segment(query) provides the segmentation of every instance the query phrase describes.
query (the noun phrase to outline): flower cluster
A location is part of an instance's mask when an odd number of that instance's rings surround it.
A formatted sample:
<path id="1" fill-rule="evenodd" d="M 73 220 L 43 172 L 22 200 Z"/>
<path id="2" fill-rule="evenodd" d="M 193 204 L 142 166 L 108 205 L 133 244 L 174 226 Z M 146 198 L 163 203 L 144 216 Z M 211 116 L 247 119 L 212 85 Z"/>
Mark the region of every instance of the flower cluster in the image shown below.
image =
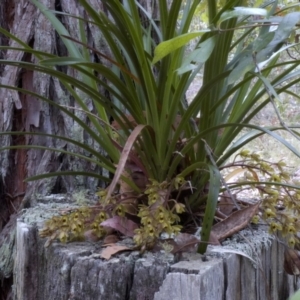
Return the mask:
<path id="1" fill-rule="evenodd" d="M 178 215 L 185 211 L 185 207 L 184 204 L 178 202 L 174 199 L 170 199 L 170 191 L 173 188 L 178 189 L 186 183 L 182 178 L 176 177 L 171 185 L 166 182 L 160 183 L 152 179 L 145 192 L 148 197 L 148 205 L 140 205 L 138 216 L 141 220 L 141 227 L 137 229 L 134 238 L 135 243 L 139 246 L 151 247 L 159 237 L 161 233 L 166 233 L 170 236 L 178 234 L 181 231 L 182 227 L 179 223 L 180 219 Z"/>
<path id="2" fill-rule="evenodd" d="M 280 232 L 282 236 L 286 238 L 290 247 L 294 247 L 295 245 L 300 243 L 300 241 L 296 233 L 300 231 L 300 223 L 299 219 L 300 211 L 300 191 L 293 182 L 291 177 L 287 169 L 285 162 L 281 160 L 281 161 L 274 163 L 263 160 L 258 153 L 252 153 L 248 150 L 243 150 L 238 154 L 243 158 L 243 162 L 247 170 L 244 179 L 250 182 L 258 182 L 253 187 L 258 190 L 262 203 L 260 213 L 253 218 L 253 223 L 258 223 L 260 218 L 266 221 L 269 225 L 269 229 L 270 233 L 275 233 Z"/>
<path id="3" fill-rule="evenodd" d="M 105 211 L 96 209 L 97 210 L 93 210 L 89 207 L 81 207 L 83 208 L 74 209 L 64 212 L 60 215 L 54 216 L 46 221 L 43 228 L 40 230 L 39 235 L 42 237 L 49 237 L 45 245 L 48 246 L 53 240 L 58 239 L 60 242 L 65 243 L 70 241 L 81 240 L 85 240 L 84 233 L 89 230 L 92 231 L 93 235 L 99 238 L 105 234 L 105 230 L 103 228 L 100 224 L 107 219 L 107 215 Z"/>
<path id="4" fill-rule="evenodd" d="M 64 243 L 76 240 L 83 240 L 88 236 L 92 236 L 98 239 L 106 235 L 106 231 L 101 225 L 102 222 L 114 216 L 118 216 L 126 218 L 133 215 L 140 220 L 139 228 L 135 232 L 134 240 L 138 246 L 151 247 L 159 237 L 161 233 L 166 233 L 171 236 L 179 233 L 182 227 L 179 224 L 180 221 L 179 214 L 185 211 L 185 205 L 176 200 L 171 198 L 172 191 L 178 190 L 184 186 L 185 181 L 182 177 L 177 177 L 169 183 L 165 182 L 159 183 L 155 180 L 151 180 L 146 189 L 140 197 L 140 199 L 146 199 L 145 202 L 129 199 L 120 195 L 113 196 L 107 199 L 107 190 L 100 190 L 97 194 L 100 203 L 92 207 L 84 207 L 65 212 L 46 221 L 44 227 L 40 232 L 40 237 L 49 237 L 45 245 L 49 245 L 53 240 L 57 239 Z"/>

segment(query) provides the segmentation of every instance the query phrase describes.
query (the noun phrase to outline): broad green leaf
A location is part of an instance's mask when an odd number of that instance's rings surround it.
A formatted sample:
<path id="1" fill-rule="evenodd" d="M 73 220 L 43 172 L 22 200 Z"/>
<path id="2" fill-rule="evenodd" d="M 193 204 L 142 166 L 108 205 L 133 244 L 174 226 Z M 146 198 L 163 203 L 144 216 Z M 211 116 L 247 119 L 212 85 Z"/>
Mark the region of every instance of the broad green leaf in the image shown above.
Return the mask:
<path id="1" fill-rule="evenodd" d="M 198 69 L 199 65 L 191 63 L 187 63 L 181 67 L 180 68 L 176 70 L 178 74 L 179 75 L 192 71 Z"/>
<path id="2" fill-rule="evenodd" d="M 253 53 L 248 52 L 247 54 L 246 52 L 244 57 L 241 57 L 240 61 L 236 67 L 232 70 L 228 78 L 228 85 L 233 84 L 236 82 L 240 79 L 244 77 L 246 73 L 254 69 L 255 67 L 254 58 L 252 54 Z"/>
<path id="3" fill-rule="evenodd" d="M 258 36 L 253 43 L 253 52 L 258 52 L 265 48 L 273 39 L 275 34 L 275 32 L 267 32 L 263 34 Z"/>
<path id="4" fill-rule="evenodd" d="M 210 56 L 214 48 L 215 44 L 215 36 L 213 36 L 198 45 L 196 49 L 191 52 L 184 60 L 181 67 L 177 70 L 178 74 L 182 74 L 186 72 L 197 68 L 198 64 L 203 64 Z"/>
<path id="5" fill-rule="evenodd" d="M 274 38 L 273 39 L 266 48 L 259 53 L 258 56 L 262 56 L 257 60 L 261 61 L 264 60 L 268 58 L 281 47 L 286 40 L 290 36 L 291 32 L 295 29 L 296 24 L 300 21 L 300 12 L 293 12 L 288 14 L 282 19 L 275 32 Z"/>
<path id="6" fill-rule="evenodd" d="M 169 54 L 182 47 L 186 45 L 191 40 L 198 37 L 203 35 L 205 33 L 211 31 L 209 30 L 202 30 L 200 31 L 199 31 L 183 34 L 179 36 L 161 43 L 155 48 L 153 62 L 152 60 L 152 64 L 154 64 Z"/>
<path id="7" fill-rule="evenodd" d="M 117 184 L 123 172 L 130 153 L 131 149 L 136 141 L 141 132 L 145 127 L 145 125 L 138 125 L 132 132 L 128 138 L 121 154 L 120 160 L 117 167 L 114 177 L 108 189 L 107 193 L 106 198 L 109 199 Z"/>

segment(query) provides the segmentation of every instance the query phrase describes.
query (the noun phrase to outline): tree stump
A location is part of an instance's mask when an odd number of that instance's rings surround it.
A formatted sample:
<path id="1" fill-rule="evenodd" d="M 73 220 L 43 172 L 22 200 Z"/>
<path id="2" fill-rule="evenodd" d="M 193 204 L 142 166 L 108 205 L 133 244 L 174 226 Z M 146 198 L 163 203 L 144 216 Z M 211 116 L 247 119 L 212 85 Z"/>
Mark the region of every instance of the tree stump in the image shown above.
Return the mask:
<path id="1" fill-rule="evenodd" d="M 66 299 L 89 300 L 101 299 L 106 300 L 164 300 L 168 299 L 177 300 L 235 300 L 262 299 L 281 300 L 285 299 L 300 287 L 300 281 L 295 277 L 286 274 L 283 269 L 283 257 L 284 247 L 270 236 L 268 242 L 262 240 L 260 248 L 257 243 L 259 232 L 254 232 L 252 239 L 247 237 L 257 257 L 258 264 L 254 265 L 247 257 L 232 253 L 214 254 L 210 251 L 205 255 L 190 253 L 173 254 L 166 252 L 140 254 L 138 251 L 120 253 L 109 260 L 101 258 L 101 243 L 77 242 L 66 244 L 55 242 L 48 247 L 44 248 L 45 240 L 38 237 L 38 230 L 44 219 L 49 217 L 55 210 L 64 208 L 71 204 L 53 203 L 48 204 L 39 202 L 36 207 L 25 210 L 17 222 L 16 243 L 16 252 L 14 270 L 14 295 L 16 300 L 35 300 L 55 299 L 62 300 Z"/>

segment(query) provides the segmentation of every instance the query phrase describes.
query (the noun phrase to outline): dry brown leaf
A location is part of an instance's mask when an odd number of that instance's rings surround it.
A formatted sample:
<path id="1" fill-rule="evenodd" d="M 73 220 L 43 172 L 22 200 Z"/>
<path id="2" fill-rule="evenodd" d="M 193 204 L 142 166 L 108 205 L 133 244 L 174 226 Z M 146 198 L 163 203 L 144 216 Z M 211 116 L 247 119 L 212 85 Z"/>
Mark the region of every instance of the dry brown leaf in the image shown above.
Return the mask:
<path id="1" fill-rule="evenodd" d="M 117 184 L 123 172 L 130 153 L 133 146 L 137 138 L 141 132 L 146 126 L 147 125 L 137 125 L 128 138 L 122 151 L 113 179 L 108 189 L 107 193 L 106 200 L 110 198 L 113 191 L 114 191 Z"/>
<path id="2" fill-rule="evenodd" d="M 131 251 L 131 249 L 125 246 L 119 245 L 113 245 L 109 246 L 104 249 L 103 250 L 100 255 L 102 258 L 107 259 L 107 260 L 111 258 L 111 256 L 120 252 L 125 251 Z"/>
<path id="3" fill-rule="evenodd" d="M 131 149 L 129 153 L 127 163 L 126 161 L 125 169 L 131 170 L 130 171 L 130 173 L 135 172 L 142 172 L 143 174 L 147 174 L 146 169 L 143 164 L 134 148 L 132 149 Z M 117 142 L 115 140 L 111 139 L 112 142 L 120 152 L 122 152 L 124 148 Z"/>
<path id="4" fill-rule="evenodd" d="M 100 238 L 95 234 L 94 230 L 88 230 L 84 232 L 84 237 L 85 241 L 91 242 L 95 242 L 99 241 Z"/>
<path id="5" fill-rule="evenodd" d="M 124 199 L 126 199 L 127 203 L 135 203 L 138 195 L 139 194 L 135 191 L 134 191 L 132 187 L 125 181 L 123 179 L 120 179 L 119 182 L 120 187 L 119 191 L 122 202 L 122 205 L 124 205 Z M 122 173 L 122 174 L 121 178 L 126 178 L 130 180 L 132 180 L 132 179 L 129 173 L 124 169 Z M 131 209 L 130 204 L 128 208 L 130 209 L 131 212 Z M 127 212 L 127 207 L 125 209 Z M 126 206 L 128 206 L 127 204 Z"/>
<path id="6" fill-rule="evenodd" d="M 129 184 L 125 181 L 121 179 L 119 180 L 120 190 L 120 194 L 122 195 L 126 194 L 127 195 L 131 195 L 131 194 L 135 195 L 136 194 L 135 192 Z M 124 169 L 121 175 L 125 178 L 130 180 L 131 178 L 130 174 Z"/>
<path id="7" fill-rule="evenodd" d="M 117 235 L 111 234 L 109 235 L 108 235 L 104 238 L 103 243 L 106 247 L 109 244 L 114 244 L 119 241 L 119 239 Z"/>
<path id="8" fill-rule="evenodd" d="M 300 275 L 300 252 L 294 249 L 288 248 L 286 248 L 284 254 L 284 268 L 285 272 L 291 275 Z"/>
<path id="9" fill-rule="evenodd" d="M 132 201 L 136 200 L 137 197 L 139 193 L 138 193 L 125 181 L 122 178 L 126 178 L 134 182 L 134 183 L 140 190 L 142 193 L 146 188 L 148 181 L 147 177 L 143 172 L 137 171 L 133 171 L 127 168 L 127 163 L 126 165 L 126 169 L 123 170 L 122 175 L 120 181 L 119 179 L 120 190 L 120 194 L 122 199 L 131 199 Z"/>
<path id="10" fill-rule="evenodd" d="M 129 195 L 125 193 L 126 194 L 122 195 L 122 201 L 121 203 L 124 208 L 125 212 L 126 212 L 126 216 L 130 215 L 132 216 L 136 216 L 138 212 L 138 197 L 135 195 L 133 198 L 131 194 L 129 194 Z M 123 196 L 124 198 L 126 200 L 123 200 Z"/>
<path id="11" fill-rule="evenodd" d="M 115 216 L 102 222 L 100 225 L 104 227 L 108 227 L 116 230 L 120 232 L 126 236 L 133 237 L 134 235 L 134 230 L 138 228 L 140 226 L 134 222 L 130 220 L 125 217 L 117 216 Z"/>
<path id="12" fill-rule="evenodd" d="M 174 249 L 172 252 L 173 253 L 184 252 L 196 252 L 197 248 L 197 244 L 199 243 L 199 239 L 194 236 L 194 235 L 186 233 L 180 233 L 175 237 L 174 242 L 175 242 Z"/>
<path id="13" fill-rule="evenodd" d="M 227 216 L 230 215 L 235 207 L 235 205 L 228 191 L 224 191 L 222 195 L 220 196 L 220 200 L 218 204 L 219 211 Z M 236 198 L 236 197 L 235 195 L 231 195 Z"/>
<path id="14" fill-rule="evenodd" d="M 250 205 L 243 209 L 237 211 L 233 213 L 228 217 L 224 220 L 214 225 L 213 226 L 211 231 L 212 233 L 219 241 L 228 237 L 229 237 L 238 232 L 247 226 L 255 214 L 256 214 L 260 204 L 260 202 L 256 203 L 258 204 Z"/>
<path id="15" fill-rule="evenodd" d="M 210 232 L 209 243 L 211 245 L 221 245 L 219 241 L 218 236 L 212 231 Z"/>

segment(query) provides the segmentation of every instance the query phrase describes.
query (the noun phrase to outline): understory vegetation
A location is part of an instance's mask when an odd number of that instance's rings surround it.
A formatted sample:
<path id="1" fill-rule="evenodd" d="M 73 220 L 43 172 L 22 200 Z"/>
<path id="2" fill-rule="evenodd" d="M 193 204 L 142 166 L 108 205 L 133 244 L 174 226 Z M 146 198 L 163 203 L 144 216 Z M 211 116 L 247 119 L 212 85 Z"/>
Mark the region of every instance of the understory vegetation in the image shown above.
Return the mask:
<path id="1" fill-rule="evenodd" d="M 264 220 L 272 233 L 280 232 L 287 240 L 289 247 L 294 248 L 300 242 L 297 236 L 300 226 L 299 185 L 292 180 L 289 165 L 281 157 L 266 159 L 247 144 L 266 135 L 295 156 L 300 157 L 298 149 L 288 141 L 290 136 L 299 143 L 298 121 L 288 124 L 283 121 L 280 110 L 286 97 L 300 100 L 293 87 L 300 82 L 299 57 L 286 54 L 297 48 L 297 30 L 300 20 L 299 4 L 279 7 L 276 0 L 266 4 L 260 3 L 261 7 L 251 7 L 244 1 L 235 0 L 223 1 L 172 1 L 170 7 L 166 0 L 157 1 L 159 12 L 155 18 L 135 0 L 102 0 L 106 13 L 98 11 L 85 0 L 78 0 L 89 17 L 69 16 L 80 22 L 80 39 L 71 36 L 58 18 L 59 14 L 49 10 L 36 0 L 31 0 L 51 22 L 66 47 L 68 55 L 63 57 L 33 49 L 1 28 L 1 32 L 19 43 L 19 48 L 4 47 L 0 48 L 28 52 L 36 58 L 36 62 L 2 60 L 1 64 L 12 65 L 47 74 L 57 78 L 87 117 L 89 125 L 75 115 L 73 107 L 63 107 L 31 91 L 12 86 L 0 86 L 32 95 L 52 105 L 73 119 L 105 151 L 101 153 L 88 145 L 64 136 L 50 136 L 82 148 L 86 155 L 53 148 L 52 150 L 87 160 L 113 174 L 113 178 L 81 170 L 72 170 L 38 175 L 27 180 L 43 179 L 52 176 L 78 175 L 95 177 L 107 183 L 107 188 L 97 191 L 98 203 L 68 210 L 46 221 L 40 235 L 48 238 L 47 245 L 57 239 L 63 242 L 86 239 L 91 236 L 96 240 L 111 235 L 132 237 L 138 249 L 154 249 L 163 233 L 170 239 L 182 232 L 192 234 L 201 226 L 201 241 L 186 240 L 187 245 L 193 241 L 199 253 L 205 253 L 208 244 L 216 244 L 249 224 Z M 89 45 L 85 33 L 86 22 L 92 23 L 110 50 L 109 56 Z M 269 104 L 277 121 L 269 125 L 259 122 L 255 119 Z M 205 4 L 206 27 L 197 29 L 190 26 Z M 190 100 L 185 96 L 198 74 L 202 74 L 202 83 Z M 257 200 L 253 203 L 238 196 L 246 191 L 256 191 Z M 25 132 L 4 132 L 0 135 L 19 135 L 30 134 Z M 102 64 L 92 59 L 97 56 L 107 62 Z M 63 72 L 65 66 L 72 68 L 73 74 Z M 93 109 L 86 105 L 86 99 L 92 99 Z M 6 151 L 20 146 L 12 146 L 1 150 Z M 35 148 L 44 149 L 39 145 L 27 145 Z M 286 132 L 284 136 L 277 134 L 279 130 Z M 48 137 L 47 133 L 37 133 Z"/>

